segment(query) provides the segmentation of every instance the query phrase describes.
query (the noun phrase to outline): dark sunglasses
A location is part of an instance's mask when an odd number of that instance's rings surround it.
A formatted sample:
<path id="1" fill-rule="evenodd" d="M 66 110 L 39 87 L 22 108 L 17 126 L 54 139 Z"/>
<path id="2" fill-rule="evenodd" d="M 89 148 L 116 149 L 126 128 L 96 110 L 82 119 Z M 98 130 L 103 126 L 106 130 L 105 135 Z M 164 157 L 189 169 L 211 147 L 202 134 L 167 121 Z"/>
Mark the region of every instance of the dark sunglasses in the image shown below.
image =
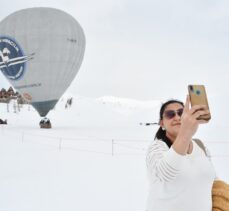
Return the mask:
<path id="1" fill-rule="evenodd" d="M 176 110 L 169 110 L 165 111 L 163 116 L 168 119 L 171 119 L 175 117 L 176 115 L 177 114 L 180 118 L 183 112 L 183 108 L 180 109 Z"/>

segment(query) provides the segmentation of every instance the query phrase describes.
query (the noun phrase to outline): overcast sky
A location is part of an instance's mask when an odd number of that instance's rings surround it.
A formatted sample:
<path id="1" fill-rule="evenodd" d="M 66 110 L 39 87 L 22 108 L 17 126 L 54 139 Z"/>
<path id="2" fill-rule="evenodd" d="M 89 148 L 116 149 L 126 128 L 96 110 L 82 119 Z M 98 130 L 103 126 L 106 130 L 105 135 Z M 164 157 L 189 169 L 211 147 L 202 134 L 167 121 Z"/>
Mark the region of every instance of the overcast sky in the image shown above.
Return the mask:
<path id="1" fill-rule="evenodd" d="M 194 0 L 190 1 L 178 0 L 104 0 L 52 0 L 28 0 L 14 1 L 10 0 L 4 2 L 4 7 L 1 7 L 0 19 L 20 9 L 37 6 L 53 7 L 61 9 L 75 17 L 84 29 L 86 37 L 86 48 L 84 60 L 79 72 L 68 91 L 87 97 L 97 97 L 108 95 L 146 100 L 176 98 L 184 100 L 188 84 L 205 84 L 207 89 L 211 111 L 221 129 L 226 129 L 225 123 L 229 123 L 225 116 L 227 110 L 229 106 L 227 96 L 229 77 L 229 62 L 228 58 L 229 52 L 229 2 L 225 0 Z M 8 86 L 6 81 L 1 74 L 0 78 L 1 86 Z"/>

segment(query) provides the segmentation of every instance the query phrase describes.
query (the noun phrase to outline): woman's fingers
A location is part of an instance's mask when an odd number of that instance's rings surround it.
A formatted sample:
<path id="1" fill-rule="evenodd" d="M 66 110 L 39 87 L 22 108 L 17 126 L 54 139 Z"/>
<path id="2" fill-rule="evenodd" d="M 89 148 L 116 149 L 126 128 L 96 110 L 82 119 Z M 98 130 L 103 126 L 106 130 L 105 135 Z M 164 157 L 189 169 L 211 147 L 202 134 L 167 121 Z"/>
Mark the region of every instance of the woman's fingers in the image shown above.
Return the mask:
<path id="1" fill-rule="evenodd" d="M 197 119 L 201 116 L 204 115 L 208 115 L 210 113 L 209 110 L 200 110 L 196 111 L 193 115 L 193 116 L 196 120 Z"/>
<path id="2" fill-rule="evenodd" d="M 209 120 L 205 120 L 201 119 L 202 120 L 197 120 L 198 124 L 204 124 L 209 122 Z"/>
<path id="3" fill-rule="evenodd" d="M 188 119 L 184 121 L 187 121 L 191 123 L 189 124 L 203 124 L 208 122 L 208 120 L 200 119 L 200 116 L 202 116 L 210 114 L 210 113 L 206 105 L 196 105 L 194 106 L 190 109 L 188 111 L 184 117 L 184 119 Z"/>
<path id="4" fill-rule="evenodd" d="M 188 94 L 186 97 L 186 101 L 184 107 L 184 111 L 187 112 L 189 111 L 190 103 L 190 98 Z"/>
<path id="5" fill-rule="evenodd" d="M 206 111 L 208 109 L 206 105 L 194 105 L 189 111 L 190 114 L 193 114 L 199 111 Z"/>

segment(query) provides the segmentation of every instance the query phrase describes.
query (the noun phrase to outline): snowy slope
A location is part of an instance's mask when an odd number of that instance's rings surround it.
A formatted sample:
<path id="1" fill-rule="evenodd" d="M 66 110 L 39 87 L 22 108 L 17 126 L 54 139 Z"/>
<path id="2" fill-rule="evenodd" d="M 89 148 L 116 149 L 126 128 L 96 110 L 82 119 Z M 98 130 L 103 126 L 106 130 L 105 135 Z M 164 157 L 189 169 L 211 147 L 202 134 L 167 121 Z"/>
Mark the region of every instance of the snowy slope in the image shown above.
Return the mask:
<path id="1" fill-rule="evenodd" d="M 145 164 L 145 149 L 157 130 L 157 126 L 144 126 L 138 123 L 143 122 L 156 122 L 158 117 L 159 101 L 148 101 L 144 102 L 107 96 L 95 99 L 67 94 L 60 101 L 54 110 L 50 112 L 48 116 L 51 120 L 53 126 L 51 130 L 40 129 L 38 125 L 40 118 L 37 113 L 32 107 L 25 105 L 18 111 L 13 101 L 9 106 L 9 113 L 5 104 L 0 104 L 0 118 L 8 119 L 9 125 L 0 125 L 0 167 L 1 171 L 0 178 L 0 210 L 7 211 L 61 211 L 66 210 L 71 211 L 75 210 L 86 211 L 92 210 L 105 211 L 134 211 L 145 210 L 145 205 L 147 194 L 147 182 Z M 225 164 L 228 160 L 228 144 L 219 140 L 206 143 L 213 156 L 213 162 L 220 178 L 229 181 L 229 172 Z M 65 109 L 66 102 L 69 97 L 73 97 L 73 105 L 69 108 Z"/>
<path id="2" fill-rule="evenodd" d="M 65 109 L 66 100 L 73 95 L 66 95 L 60 100 L 55 109 L 47 116 L 52 120 L 53 130 L 41 130 L 38 126 L 40 118 L 36 112 L 31 106 L 25 105 L 19 110 L 12 101 L 7 112 L 6 104 L 0 104 L 1 118 L 8 119 L 9 125 L 0 127 L 0 166 L 2 174 L 0 176 L 0 197 L 2 201 L 0 205 L 0 210 L 8 211 L 19 210 L 47 210 L 51 211 L 66 210 L 108 210 L 112 211 L 121 210 L 144 210 L 147 191 L 147 182 L 145 173 L 144 150 L 152 136 L 152 128 L 138 125 L 140 121 L 155 121 L 156 116 L 155 109 L 160 102 L 151 103 L 152 107 L 141 107 L 137 101 L 131 107 L 128 100 L 118 99 L 106 102 L 106 98 L 95 99 L 73 96 L 73 103 L 71 108 Z"/>

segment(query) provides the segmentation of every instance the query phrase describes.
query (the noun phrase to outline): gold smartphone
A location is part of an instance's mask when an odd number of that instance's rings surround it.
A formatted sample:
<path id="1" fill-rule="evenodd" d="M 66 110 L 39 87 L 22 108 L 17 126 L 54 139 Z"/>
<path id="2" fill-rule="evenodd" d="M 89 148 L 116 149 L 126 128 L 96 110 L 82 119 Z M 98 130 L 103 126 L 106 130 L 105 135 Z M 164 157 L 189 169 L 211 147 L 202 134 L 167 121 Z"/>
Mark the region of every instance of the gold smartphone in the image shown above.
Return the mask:
<path id="1" fill-rule="evenodd" d="M 206 105 L 209 111 L 209 107 L 206 93 L 205 86 L 203 85 L 188 85 L 188 90 L 190 98 L 191 104 L 191 106 L 198 105 Z M 200 120 L 204 120 L 209 121 L 211 119 L 211 115 L 210 113 L 206 115 L 202 115 L 197 119 Z"/>

